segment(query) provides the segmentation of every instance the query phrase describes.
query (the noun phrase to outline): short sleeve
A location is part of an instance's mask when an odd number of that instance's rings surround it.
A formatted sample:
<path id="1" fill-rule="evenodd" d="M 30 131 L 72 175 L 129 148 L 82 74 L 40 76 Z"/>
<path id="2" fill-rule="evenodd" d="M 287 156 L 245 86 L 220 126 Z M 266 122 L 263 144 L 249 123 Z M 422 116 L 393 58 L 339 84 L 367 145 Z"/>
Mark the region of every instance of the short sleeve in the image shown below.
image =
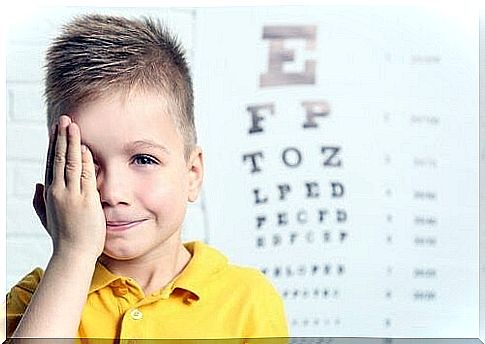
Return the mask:
<path id="1" fill-rule="evenodd" d="M 252 307 L 246 328 L 246 335 L 250 338 L 263 338 L 274 337 L 272 338 L 282 337 L 287 338 L 289 335 L 284 303 L 280 295 L 265 275 L 258 271 L 252 284 L 256 292 Z"/>
<path id="2" fill-rule="evenodd" d="M 41 268 L 37 268 L 28 274 L 19 282 L 11 288 L 6 297 L 6 334 L 7 338 L 11 337 L 18 325 L 31 299 L 31 298 L 37 287 L 43 274 L 43 270 Z"/>

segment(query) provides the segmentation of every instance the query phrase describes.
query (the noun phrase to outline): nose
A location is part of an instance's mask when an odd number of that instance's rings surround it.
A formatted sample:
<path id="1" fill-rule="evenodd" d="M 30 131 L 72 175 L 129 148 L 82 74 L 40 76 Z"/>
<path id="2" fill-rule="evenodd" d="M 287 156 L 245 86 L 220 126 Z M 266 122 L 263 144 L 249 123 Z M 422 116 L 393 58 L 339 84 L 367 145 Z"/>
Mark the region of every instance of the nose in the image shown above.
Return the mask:
<path id="1" fill-rule="evenodd" d="M 97 186 L 101 201 L 103 207 L 110 206 L 112 207 L 120 204 L 129 205 L 131 202 L 129 195 L 130 191 L 129 184 L 127 181 L 125 176 L 123 176 L 122 172 L 113 169 L 109 170 L 105 169 L 104 171 L 99 171 L 97 177 Z"/>

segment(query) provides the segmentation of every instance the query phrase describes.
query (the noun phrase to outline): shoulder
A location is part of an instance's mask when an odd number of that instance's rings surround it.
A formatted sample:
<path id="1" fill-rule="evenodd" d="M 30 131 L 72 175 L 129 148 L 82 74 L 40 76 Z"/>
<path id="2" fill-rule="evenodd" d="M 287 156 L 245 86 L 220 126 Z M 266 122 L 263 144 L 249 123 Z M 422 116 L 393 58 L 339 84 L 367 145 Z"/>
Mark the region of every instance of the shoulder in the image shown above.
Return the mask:
<path id="1" fill-rule="evenodd" d="M 238 317 L 244 318 L 242 337 L 288 337 L 288 331 L 284 302 L 269 278 L 256 268 L 243 266 L 230 263 L 226 257 L 218 250 L 203 243 L 197 242 L 188 246 L 194 254 L 195 258 L 190 267 L 190 274 L 194 280 L 198 282 L 204 281 L 202 288 L 210 298 L 217 299 L 224 294 L 224 306 L 236 312 Z"/>
<path id="2" fill-rule="evenodd" d="M 214 292 L 224 293 L 234 299 L 245 300 L 245 304 L 251 304 L 270 305 L 274 304 L 281 305 L 282 301 L 277 291 L 269 279 L 260 271 L 257 268 L 238 265 L 231 263 L 223 253 L 217 249 L 205 243 L 196 241 L 185 244 L 193 254 L 193 258 L 186 270 L 186 275 L 190 276 L 191 280 L 203 285 Z"/>
<path id="3" fill-rule="evenodd" d="M 6 321 L 7 335 L 10 337 L 17 326 L 31 299 L 44 273 L 41 268 L 36 268 L 26 275 L 16 284 L 11 288 L 6 297 Z"/>
<path id="4" fill-rule="evenodd" d="M 41 268 L 37 267 L 29 273 L 23 277 L 20 281 L 11 288 L 7 295 L 7 305 L 13 306 L 12 302 L 13 303 L 20 302 L 26 302 L 30 301 L 30 297 L 35 291 L 42 277 L 44 272 Z"/>
<path id="5" fill-rule="evenodd" d="M 228 265 L 227 274 L 231 275 L 231 279 L 234 283 L 232 287 L 232 294 L 245 294 L 241 299 L 244 300 L 244 304 L 248 311 L 245 324 L 245 332 L 244 336 L 253 337 L 288 337 L 288 331 L 285 308 L 283 300 L 271 281 L 261 272 L 254 268 L 232 265 Z"/>
<path id="6" fill-rule="evenodd" d="M 257 268 L 238 265 L 230 263 L 226 256 L 220 250 L 201 242 L 195 242 L 189 244 L 196 258 L 192 267 L 196 267 L 198 280 L 206 280 L 201 277 L 207 277 L 209 281 L 214 282 L 225 290 L 231 290 L 232 296 L 240 296 L 244 293 L 250 302 L 251 299 L 263 299 L 270 300 L 279 299 L 279 295 L 269 279 L 260 271 Z"/>
<path id="7" fill-rule="evenodd" d="M 17 284 L 12 287 L 10 292 L 14 291 L 18 289 L 28 292 L 29 292 L 33 293 L 36 289 L 44 273 L 43 269 L 39 267 L 37 267 L 29 273 L 22 278 Z"/>
<path id="8" fill-rule="evenodd" d="M 44 272 L 41 268 L 38 267 L 23 277 L 18 283 L 13 286 L 7 294 L 7 311 L 9 312 L 11 310 L 17 313 L 21 310 L 25 308 L 30 301 L 31 297 L 35 291 L 42 277 Z"/>
<path id="9" fill-rule="evenodd" d="M 255 268 L 236 265 L 229 263 L 225 272 L 226 277 L 235 289 L 242 289 L 247 292 L 248 296 L 250 296 L 251 300 L 259 304 L 274 305 L 278 305 L 282 303 L 282 300 L 278 292 L 272 283 L 262 272 Z"/>
<path id="10" fill-rule="evenodd" d="M 254 287 L 259 286 L 265 289 L 271 289 L 272 285 L 268 278 L 260 271 L 256 268 L 243 266 L 232 264 L 228 264 L 225 273 L 231 278 L 235 278 L 238 282 Z"/>

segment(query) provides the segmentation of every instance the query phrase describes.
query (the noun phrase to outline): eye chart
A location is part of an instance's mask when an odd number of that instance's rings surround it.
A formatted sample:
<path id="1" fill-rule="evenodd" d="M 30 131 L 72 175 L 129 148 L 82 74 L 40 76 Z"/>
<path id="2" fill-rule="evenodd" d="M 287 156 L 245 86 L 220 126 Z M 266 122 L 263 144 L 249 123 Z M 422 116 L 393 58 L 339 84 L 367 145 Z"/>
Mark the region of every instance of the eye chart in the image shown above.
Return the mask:
<path id="1" fill-rule="evenodd" d="M 198 11 L 195 64 L 196 115 L 200 141 L 205 151 L 206 170 L 204 195 L 210 243 L 219 248 L 234 262 L 259 268 L 274 284 L 284 299 L 291 336 L 475 337 L 478 330 L 478 17 L 464 13 L 458 15 L 431 9 L 404 7 L 328 7 L 279 7 L 206 9 Z"/>

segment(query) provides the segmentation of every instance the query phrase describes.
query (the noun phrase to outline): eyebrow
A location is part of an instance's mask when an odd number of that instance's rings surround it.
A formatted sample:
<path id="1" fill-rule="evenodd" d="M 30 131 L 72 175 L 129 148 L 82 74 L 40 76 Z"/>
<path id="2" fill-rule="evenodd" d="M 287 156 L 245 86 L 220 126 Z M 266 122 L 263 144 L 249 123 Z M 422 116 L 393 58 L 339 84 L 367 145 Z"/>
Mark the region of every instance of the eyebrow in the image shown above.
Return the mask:
<path id="1" fill-rule="evenodd" d="M 134 148 L 136 148 L 155 149 L 160 150 L 167 154 L 171 154 L 168 148 L 153 141 L 148 139 L 143 139 L 145 140 L 139 140 L 127 143 L 123 146 L 124 151 L 129 151 Z"/>

